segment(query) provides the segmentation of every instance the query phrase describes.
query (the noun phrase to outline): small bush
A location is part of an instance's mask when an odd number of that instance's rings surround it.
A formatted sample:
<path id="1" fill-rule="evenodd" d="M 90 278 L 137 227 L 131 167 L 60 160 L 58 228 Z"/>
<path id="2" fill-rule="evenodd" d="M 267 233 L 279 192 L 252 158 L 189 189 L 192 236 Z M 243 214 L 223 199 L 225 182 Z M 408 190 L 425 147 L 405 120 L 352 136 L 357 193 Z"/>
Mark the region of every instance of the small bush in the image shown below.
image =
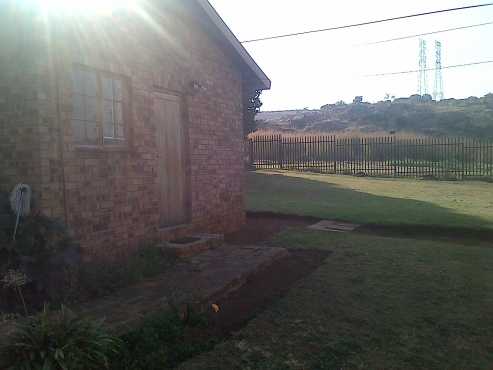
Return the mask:
<path id="1" fill-rule="evenodd" d="M 13 370 L 36 370 L 40 369 L 47 370 L 97 370 L 109 368 L 109 356 L 118 352 L 120 345 L 120 341 L 106 332 L 102 327 L 103 323 L 79 318 L 63 307 L 59 312 L 52 312 L 46 308 L 38 315 L 18 324 L 14 332 L 9 338 L 8 342 L 1 350 L 1 363 L 5 363 Z"/>
<path id="2" fill-rule="evenodd" d="M 42 308 L 44 301 L 61 301 L 67 288 L 63 285 L 68 279 L 67 272 L 77 268 L 80 262 L 80 253 L 78 245 L 73 241 L 65 225 L 61 222 L 36 213 L 21 219 L 15 241 L 12 238 L 16 217 L 3 207 L 0 219 L 0 281 L 11 271 L 17 271 L 27 276 L 28 283 L 23 287 L 26 297 L 26 301 L 30 309 L 38 310 Z M 20 311 L 20 305 L 16 297 L 9 290 L 2 287 L 0 291 L 0 309 L 12 312 Z"/>
<path id="3" fill-rule="evenodd" d="M 20 258 L 28 258 L 34 261 L 44 261 L 50 257 L 61 253 L 70 246 L 74 244 L 66 226 L 61 221 L 47 217 L 37 213 L 21 218 L 17 232 L 15 241 L 12 240 L 13 232 L 16 220 L 15 214 L 10 213 L 2 215 L 0 227 L 0 250 L 9 253 L 11 260 L 17 261 Z"/>
<path id="4" fill-rule="evenodd" d="M 205 351 L 212 349 L 216 342 L 214 338 L 206 340 L 193 341 L 186 337 L 187 326 L 194 327 L 195 322 L 202 326 L 205 319 L 199 319 L 199 314 L 195 313 L 193 321 L 184 322 L 176 312 L 158 313 L 146 320 L 140 328 L 127 334 L 122 337 L 123 344 L 121 353 L 112 362 L 111 369 L 118 370 L 158 370 L 172 369 L 181 362 Z"/>
<path id="5" fill-rule="evenodd" d="M 0 312 L 0 323 L 11 322 L 20 319 L 20 317 L 18 314 L 6 313 Z"/>
<path id="6" fill-rule="evenodd" d="M 82 265 L 80 270 L 78 291 L 73 293 L 75 301 L 78 298 L 86 299 L 98 297 L 106 295 L 118 289 L 157 275 L 166 271 L 175 262 L 176 257 L 167 254 L 161 249 L 151 245 L 147 245 L 140 248 L 137 252 L 125 259 L 112 262 L 103 261 L 99 262 L 93 262 Z"/>
<path id="7" fill-rule="evenodd" d="M 19 226 L 18 231 L 14 245 L 14 252 L 22 256 L 28 256 L 33 258 L 40 259 L 55 255 L 61 252 L 73 243 L 65 225 L 61 221 L 41 215 L 33 215 L 23 219 Z"/>

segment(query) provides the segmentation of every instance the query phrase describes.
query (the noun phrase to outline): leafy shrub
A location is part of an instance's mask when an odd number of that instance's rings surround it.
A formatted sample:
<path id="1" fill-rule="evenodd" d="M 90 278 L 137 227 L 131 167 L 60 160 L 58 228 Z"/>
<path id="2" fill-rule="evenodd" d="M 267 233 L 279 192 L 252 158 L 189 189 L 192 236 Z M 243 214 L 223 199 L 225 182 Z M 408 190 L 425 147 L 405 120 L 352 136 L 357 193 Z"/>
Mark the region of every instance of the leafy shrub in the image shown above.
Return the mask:
<path id="1" fill-rule="evenodd" d="M 79 318 L 64 307 L 58 312 L 52 312 L 46 308 L 38 315 L 18 324 L 14 332 L 9 338 L 8 342 L 1 350 L 2 359 L 1 363 L 5 363 L 13 370 L 68 370 L 97 370 L 109 368 L 109 356 L 118 352 L 120 345 L 120 340 L 107 333 L 99 322 Z"/>
<path id="2" fill-rule="evenodd" d="M 140 328 L 125 335 L 122 338 L 123 343 L 121 352 L 118 357 L 113 360 L 111 368 L 115 370 L 160 370 L 171 369 L 181 362 L 203 352 L 211 349 L 216 342 L 214 338 L 195 342 L 186 337 L 186 332 L 187 326 L 194 326 L 194 324 L 203 325 L 204 318 L 199 319 L 199 315 L 195 313 L 193 321 L 184 322 L 176 312 L 158 313 L 146 320 Z"/>
<path id="3" fill-rule="evenodd" d="M 27 301 L 31 308 L 40 309 L 46 300 L 56 301 L 62 301 L 66 289 L 64 285 L 69 279 L 68 272 L 79 266 L 80 262 L 80 254 L 78 245 L 74 243 L 65 225 L 61 222 L 36 213 L 21 219 L 15 241 L 11 240 L 16 217 L 12 214 L 8 214 L 8 207 L 0 207 L 0 280 L 13 270 L 26 275 L 29 282 L 23 289 L 26 293 Z M 17 311 L 19 305 L 15 298 L 5 289 L 0 289 L 0 309 L 11 311 Z"/>
<path id="4" fill-rule="evenodd" d="M 7 313 L 0 312 L 0 324 L 2 323 L 14 321 L 20 318 L 21 317 L 17 314 Z"/>
<path id="5" fill-rule="evenodd" d="M 61 221 L 47 217 L 38 213 L 35 213 L 29 216 L 21 218 L 17 232 L 15 241 L 12 240 L 12 235 L 16 219 L 15 215 L 6 207 L 2 207 L 2 199 L 6 197 L 0 195 L 0 254 L 8 258 L 4 259 L 4 267 L 7 260 L 10 265 L 18 265 L 23 261 L 28 261 L 31 263 L 42 263 L 46 261 L 51 257 L 61 253 L 69 247 L 75 245 L 65 225 Z M 7 266 L 10 268 L 19 266 Z"/>
<path id="6" fill-rule="evenodd" d="M 174 263 L 177 258 L 164 252 L 163 249 L 151 245 L 147 245 L 142 247 L 137 251 L 126 259 L 113 262 L 104 261 L 87 263 L 82 265 L 80 270 L 78 291 L 74 293 L 76 297 L 83 298 L 92 298 L 106 295 L 118 289 L 148 278 L 150 278 L 162 273 Z"/>
<path id="7" fill-rule="evenodd" d="M 23 219 L 19 226 L 15 242 L 12 251 L 22 256 L 28 256 L 39 260 L 59 253 L 65 249 L 73 243 L 70 237 L 66 227 L 61 221 L 37 214 L 37 215 L 29 216 Z"/>
<path id="8" fill-rule="evenodd" d="M 5 192 L 0 192 L 0 252 L 4 253 L 7 252 L 12 255 L 16 256 L 29 257 L 35 260 L 40 260 L 44 257 L 58 254 L 74 243 L 73 242 L 66 226 L 59 220 L 47 217 L 43 215 L 34 207 L 30 215 L 25 217 L 21 217 L 17 232 L 15 241 L 12 240 L 15 224 L 17 219 L 10 207 L 9 194 Z M 32 205 L 36 204 L 34 199 Z"/>
<path id="9" fill-rule="evenodd" d="M 0 281 L 5 288 L 14 290 L 21 302 L 23 306 L 24 312 L 27 317 L 28 311 L 24 296 L 22 289 L 29 281 L 28 276 L 21 271 L 13 270 L 9 270 L 5 276 Z"/>

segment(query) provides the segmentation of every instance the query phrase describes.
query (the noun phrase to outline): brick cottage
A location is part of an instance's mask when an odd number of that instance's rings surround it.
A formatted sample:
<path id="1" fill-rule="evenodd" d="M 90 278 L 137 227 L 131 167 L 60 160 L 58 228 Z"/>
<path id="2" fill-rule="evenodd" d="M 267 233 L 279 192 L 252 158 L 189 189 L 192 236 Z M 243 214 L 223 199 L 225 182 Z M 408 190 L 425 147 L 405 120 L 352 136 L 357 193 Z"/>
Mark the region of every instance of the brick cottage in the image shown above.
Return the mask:
<path id="1" fill-rule="evenodd" d="M 271 88 L 269 80 L 206 0 L 136 0 L 134 7 L 113 9 L 105 12 L 45 9 L 23 1 L 10 0 L 1 4 L 0 107 L 0 191 L 10 191 L 16 183 L 26 183 L 32 187 L 36 206 L 46 215 L 64 220 L 70 228 L 88 256 L 113 256 L 124 255 L 148 240 L 167 240 L 199 232 L 227 233 L 238 229 L 244 221 L 244 112 L 249 98 L 257 91 Z"/>

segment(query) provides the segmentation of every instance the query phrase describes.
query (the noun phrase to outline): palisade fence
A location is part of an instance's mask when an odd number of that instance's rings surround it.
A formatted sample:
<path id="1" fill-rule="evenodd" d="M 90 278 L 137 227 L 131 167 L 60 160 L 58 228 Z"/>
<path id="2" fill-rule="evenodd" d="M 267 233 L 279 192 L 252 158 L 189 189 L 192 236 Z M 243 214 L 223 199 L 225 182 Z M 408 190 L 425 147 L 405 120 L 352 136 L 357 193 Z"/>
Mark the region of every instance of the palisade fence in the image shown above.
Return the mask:
<path id="1" fill-rule="evenodd" d="M 250 157 L 250 164 L 258 169 L 280 169 L 319 172 L 320 173 L 373 176 L 414 177 L 455 179 L 463 179 L 467 177 L 493 177 L 493 141 L 464 138 L 434 137 L 422 138 L 376 137 L 347 138 L 332 136 L 275 136 L 255 136 L 249 139 Z"/>

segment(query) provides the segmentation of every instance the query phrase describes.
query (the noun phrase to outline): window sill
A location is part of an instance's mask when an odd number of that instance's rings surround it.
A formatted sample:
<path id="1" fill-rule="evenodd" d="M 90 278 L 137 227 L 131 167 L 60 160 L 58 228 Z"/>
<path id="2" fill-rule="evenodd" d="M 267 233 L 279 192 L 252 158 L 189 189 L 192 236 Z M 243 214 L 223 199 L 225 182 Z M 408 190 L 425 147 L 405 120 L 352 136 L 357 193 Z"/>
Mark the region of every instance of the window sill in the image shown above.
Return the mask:
<path id="1" fill-rule="evenodd" d="M 128 145 L 125 141 L 124 143 L 118 143 L 99 145 L 91 145 L 79 144 L 75 144 L 75 148 L 77 151 L 86 152 L 128 152 L 129 150 Z"/>
<path id="2" fill-rule="evenodd" d="M 190 223 L 186 223 L 172 226 L 160 226 L 158 229 L 159 232 L 164 233 L 170 233 L 184 231 L 193 227 L 193 225 L 190 221 Z"/>

